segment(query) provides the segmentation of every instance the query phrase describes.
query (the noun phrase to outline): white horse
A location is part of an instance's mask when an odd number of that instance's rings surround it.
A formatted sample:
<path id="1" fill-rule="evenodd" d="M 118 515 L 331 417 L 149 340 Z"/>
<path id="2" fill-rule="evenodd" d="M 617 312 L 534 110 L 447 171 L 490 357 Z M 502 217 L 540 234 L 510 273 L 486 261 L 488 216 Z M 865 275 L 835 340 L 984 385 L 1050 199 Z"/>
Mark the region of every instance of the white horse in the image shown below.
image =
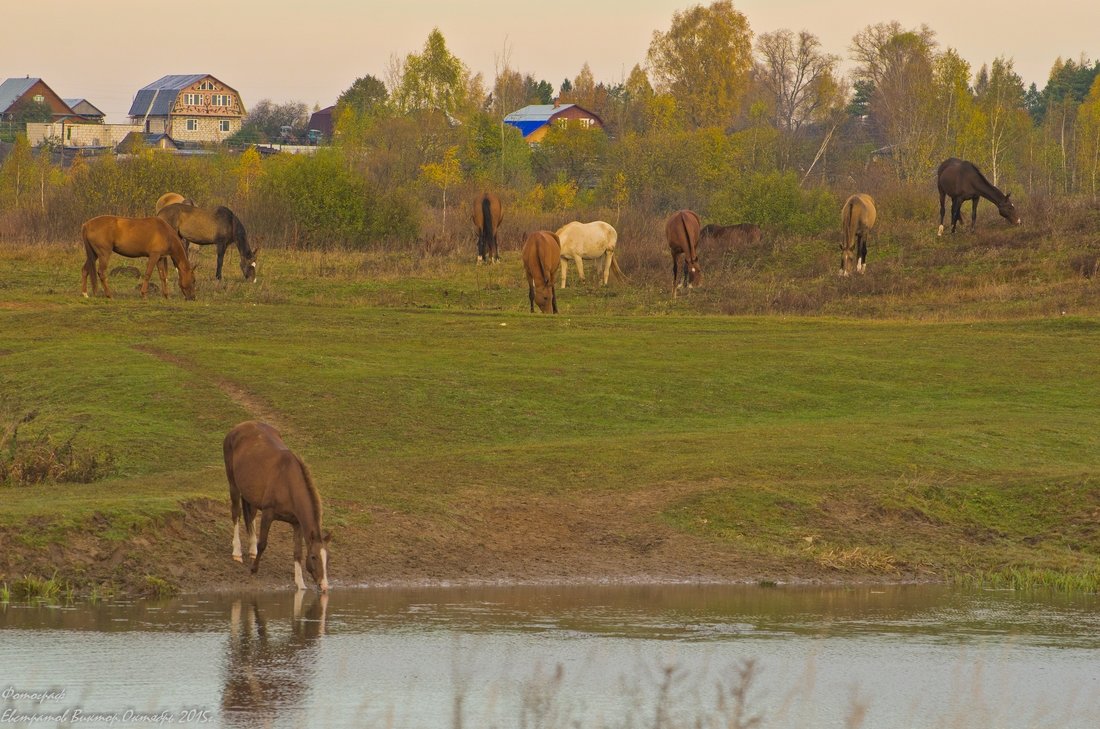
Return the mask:
<path id="1" fill-rule="evenodd" d="M 583 223 L 575 221 L 567 224 L 555 232 L 561 243 L 561 257 L 563 261 L 561 268 L 561 288 L 566 288 L 568 265 L 570 259 L 575 262 L 580 280 L 584 281 L 584 273 L 583 260 L 597 260 L 597 274 L 602 270 L 602 284 L 607 285 L 610 272 L 613 268 L 620 278 L 626 279 L 615 259 L 617 233 L 611 225 L 602 221 Z"/>

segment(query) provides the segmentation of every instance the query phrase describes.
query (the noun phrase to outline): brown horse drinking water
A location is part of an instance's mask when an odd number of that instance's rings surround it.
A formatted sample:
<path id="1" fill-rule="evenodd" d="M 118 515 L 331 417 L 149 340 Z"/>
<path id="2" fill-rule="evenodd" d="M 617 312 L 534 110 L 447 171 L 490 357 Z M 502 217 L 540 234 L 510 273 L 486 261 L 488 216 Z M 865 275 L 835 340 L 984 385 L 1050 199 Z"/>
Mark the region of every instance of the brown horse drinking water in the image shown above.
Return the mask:
<path id="1" fill-rule="evenodd" d="M 113 252 L 129 258 L 148 257 L 148 262 L 141 288 L 141 297 L 146 298 L 150 277 L 155 266 L 159 271 L 163 296 L 167 299 L 167 259 L 171 258 L 178 270 L 180 291 L 187 300 L 194 299 L 194 277 L 182 243 L 172 228 L 158 217 L 132 218 L 107 215 L 87 220 L 80 230 L 87 258 L 82 269 L 82 295 L 88 297 L 87 286 L 90 276 L 93 296 L 97 291 L 97 281 L 102 283 L 105 295 L 111 298 L 107 275 L 109 258 Z"/>
<path id="2" fill-rule="evenodd" d="M 673 297 L 678 288 L 685 286 L 689 288 L 701 284 L 702 274 L 698 264 L 698 243 L 701 229 L 699 216 L 691 210 L 680 210 L 673 214 L 666 223 L 666 236 L 673 263 Z M 683 282 L 677 286 L 678 264 L 682 260 Z"/>
<path id="3" fill-rule="evenodd" d="M 498 230 L 502 220 L 502 208 L 500 200 L 495 194 L 486 192 L 477 198 L 474 202 L 472 212 L 472 220 L 478 232 L 478 262 L 485 260 L 494 262 L 499 261 L 498 236 Z"/>
<path id="4" fill-rule="evenodd" d="M 221 281 L 222 265 L 226 250 L 232 242 L 237 246 L 240 257 L 240 267 L 245 280 L 254 280 L 256 273 L 256 258 L 258 251 L 249 248 L 246 231 L 240 220 L 229 208 L 221 206 L 211 210 L 194 206 L 186 202 L 178 202 L 164 207 L 158 211 L 158 216 L 167 222 L 178 234 L 185 244 L 194 243 L 201 245 L 215 245 L 217 250 L 216 278 Z"/>
<path id="5" fill-rule="evenodd" d="M 937 235 L 942 235 L 944 229 L 945 197 L 950 196 L 952 201 L 951 232 L 955 232 L 957 223 L 961 222 L 961 208 L 964 201 L 968 200 L 972 201 L 972 218 L 970 228 L 974 229 L 976 221 L 976 211 L 979 199 L 983 197 L 995 204 L 1000 215 L 1013 224 L 1021 224 L 1021 219 L 1008 194 L 1004 193 L 988 181 L 973 163 L 956 158 L 949 158 L 940 165 L 937 171 L 937 183 L 940 200 L 940 222 Z"/>
<path id="6" fill-rule="evenodd" d="M 234 529 L 232 557 L 237 561 L 243 561 L 239 531 L 239 522 L 242 516 L 250 539 L 251 572 L 255 574 L 266 546 L 272 521 L 278 520 L 291 524 L 294 530 L 295 581 L 298 589 L 305 589 L 303 565 L 323 592 L 327 592 L 329 585 L 327 578 L 327 545 L 331 536 L 321 530 L 322 507 L 320 499 L 309 470 L 301 459 L 285 445 L 277 431 L 268 424 L 257 421 L 245 421 L 230 430 L 223 441 L 223 453 L 231 500 L 231 512 Z M 257 511 L 262 513 L 258 540 L 254 530 L 254 518 Z"/>

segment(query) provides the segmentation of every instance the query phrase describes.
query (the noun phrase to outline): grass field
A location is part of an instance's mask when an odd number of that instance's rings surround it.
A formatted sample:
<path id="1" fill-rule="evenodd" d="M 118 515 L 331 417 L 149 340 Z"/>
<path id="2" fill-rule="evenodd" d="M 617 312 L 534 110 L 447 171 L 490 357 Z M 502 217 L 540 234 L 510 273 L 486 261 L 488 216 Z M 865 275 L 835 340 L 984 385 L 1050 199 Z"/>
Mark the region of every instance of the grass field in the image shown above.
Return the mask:
<path id="1" fill-rule="evenodd" d="M 602 289 L 590 284 L 559 293 L 560 317 L 531 316 L 515 250 L 496 267 L 474 267 L 465 255 L 406 252 L 391 255 L 264 250 L 257 285 L 239 283 L 232 252 L 225 287 L 212 280 L 212 252 L 200 253 L 198 301 L 140 299 L 125 271 L 114 274 L 115 300 L 79 298 L 80 255 L 74 245 L 0 248 L 0 429 L 7 430 L 0 458 L 10 465 L 22 444 L 47 438 L 110 464 L 108 476 L 90 482 L 0 486 L 0 580 L 53 575 L 86 590 L 139 590 L 148 583 L 194 589 L 249 581 L 228 559 L 230 528 L 220 440 L 233 424 L 252 417 L 271 421 L 311 466 L 324 498 L 337 582 L 583 579 L 954 579 L 1095 589 L 1100 580 L 1100 376 L 1097 371 L 1100 307 L 1093 284 L 1072 264 L 1086 254 L 1058 245 L 1056 265 L 1019 243 L 1034 230 L 989 233 L 1003 255 L 991 257 L 978 236 L 952 242 L 883 236 L 867 277 L 841 280 L 832 271 L 833 252 L 806 241 L 771 242 L 768 249 L 713 260 L 707 288 L 672 301 L 662 260 L 640 251 L 622 257 L 631 283 Z M 260 584 L 289 584 L 288 531 L 275 526 Z M 964 251 L 956 262 L 943 255 L 949 245 Z"/>

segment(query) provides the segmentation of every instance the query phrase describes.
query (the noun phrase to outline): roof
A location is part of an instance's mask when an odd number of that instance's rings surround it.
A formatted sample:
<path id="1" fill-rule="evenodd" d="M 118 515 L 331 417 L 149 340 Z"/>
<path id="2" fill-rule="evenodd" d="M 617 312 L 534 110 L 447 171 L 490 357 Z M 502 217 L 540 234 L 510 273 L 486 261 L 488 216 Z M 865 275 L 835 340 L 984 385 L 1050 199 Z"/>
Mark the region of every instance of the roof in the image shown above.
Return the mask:
<path id="1" fill-rule="evenodd" d="M 105 116 L 105 114 L 85 98 L 67 98 L 62 100 L 77 114 L 83 116 Z M 82 110 L 78 110 L 77 107 L 85 104 L 89 108 Z"/>
<path id="2" fill-rule="evenodd" d="M 133 116 L 166 116 L 170 114 L 180 91 L 207 77 L 214 78 L 208 74 L 190 74 L 188 75 L 167 75 L 142 88 L 137 92 L 128 115 Z"/>
<path id="3" fill-rule="evenodd" d="M 166 134 L 145 134 L 141 132 L 129 132 L 115 148 L 120 151 L 131 149 L 135 142 L 140 145 L 146 147 L 171 149 L 175 150 L 179 149 L 179 145 L 173 138 Z"/>
<path id="4" fill-rule="evenodd" d="M 6 112 L 41 79 L 37 78 L 25 77 L 27 78 L 7 78 L 0 86 L 0 113 Z"/>
<path id="5" fill-rule="evenodd" d="M 598 116 L 580 106 L 570 103 L 555 105 L 551 104 L 539 105 L 529 105 L 511 113 L 504 117 L 504 122 L 519 129 L 524 137 L 551 121 L 557 115 L 571 108 L 575 108 L 589 115 L 595 119 L 599 120 Z"/>

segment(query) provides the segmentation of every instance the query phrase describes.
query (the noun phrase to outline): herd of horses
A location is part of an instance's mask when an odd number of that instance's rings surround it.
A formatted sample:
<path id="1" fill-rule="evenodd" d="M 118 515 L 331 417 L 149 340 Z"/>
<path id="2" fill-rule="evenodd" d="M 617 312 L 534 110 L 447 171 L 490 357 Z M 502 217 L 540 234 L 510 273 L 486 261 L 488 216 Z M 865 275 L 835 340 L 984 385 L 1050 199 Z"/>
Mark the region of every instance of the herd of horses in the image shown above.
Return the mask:
<path id="1" fill-rule="evenodd" d="M 330 534 L 322 530 L 322 502 L 307 465 L 288 448 L 275 428 L 258 421 L 246 421 L 232 428 L 222 441 L 233 529 L 232 559 L 243 563 L 240 522 L 245 522 L 252 573 L 257 573 L 273 521 L 289 522 L 294 532 L 294 580 L 299 591 L 305 589 L 304 573 L 308 573 L 324 594 L 330 589 L 327 571 Z M 189 243 L 218 246 L 217 276 L 220 280 L 223 257 L 230 243 L 237 246 L 244 280 L 256 279 L 256 250 L 249 247 L 243 224 L 228 208 L 203 209 L 176 193 L 167 193 L 158 200 L 154 217 L 133 218 L 105 215 L 84 222 L 81 232 L 86 254 L 81 289 L 86 297 L 89 276 L 95 293 L 97 278 L 110 298 L 106 266 L 110 254 L 149 258 L 141 290 L 144 298 L 154 268 L 159 269 L 163 292 L 167 295 L 167 260 L 171 260 L 179 272 L 179 287 L 186 299 L 194 298 L 194 273 L 187 254 Z M 566 287 L 568 263 L 572 260 L 583 282 L 585 260 L 594 260 L 602 284 L 607 285 L 611 271 L 626 280 L 616 261 L 617 232 L 609 223 L 597 221 L 589 223 L 571 222 L 555 231 L 539 230 L 525 236 L 521 255 L 528 283 L 530 309 L 557 314 L 555 279 L 560 271 L 560 286 Z M 672 259 L 672 292 L 701 285 L 698 251 L 700 240 L 711 239 L 751 245 L 760 241 L 761 230 L 753 224 L 703 226 L 697 213 L 687 209 L 674 212 L 665 223 L 665 236 Z M 1009 196 L 990 183 L 972 163 L 951 157 L 939 166 L 936 177 L 940 199 L 940 226 L 937 235 L 942 235 L 945 198 L 952 197 L 952 233 L 961 219 L 961 206 L 967 200 L 973 201 L 971 228 L 975 227 L 977 201 L 983 197 L 994 203 L 1003 217 L 1017 225 L 1021 220 Z M 867 243 L 878 214 L 869 194 L 851 194 L 842 207 L 841 275 L 866 271 Z M 499 261 L 498 232 L 504 217 L 499 197 L 487 192 L 474 201 L 472 219 L 478 233 L 478 263 Z"/>

